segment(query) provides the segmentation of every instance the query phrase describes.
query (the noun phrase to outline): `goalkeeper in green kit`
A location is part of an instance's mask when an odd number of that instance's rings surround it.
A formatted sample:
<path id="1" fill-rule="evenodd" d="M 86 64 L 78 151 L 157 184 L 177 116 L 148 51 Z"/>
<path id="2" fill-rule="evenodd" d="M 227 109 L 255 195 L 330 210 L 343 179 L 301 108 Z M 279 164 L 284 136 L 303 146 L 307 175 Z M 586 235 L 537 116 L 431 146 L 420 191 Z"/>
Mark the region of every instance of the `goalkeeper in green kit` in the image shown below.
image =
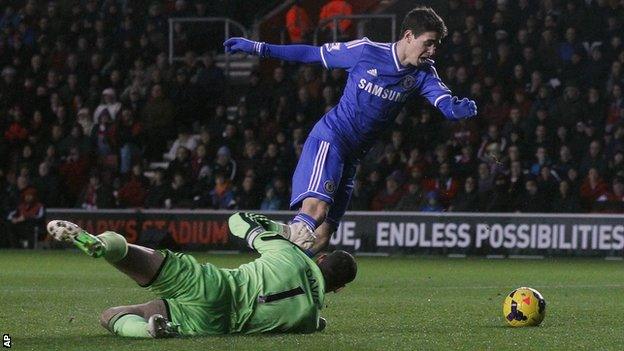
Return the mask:
<path id="1" fill-rule="evenodd" d="M 73 242 L 77 247 L 92 257 L 101 257 L 142 286 L 156 294 L 159 298 L 143 304 L 113 307 L 106 310 L 100 316 L 101 325 L 116 335 L 127 337 L 146 337 L 159 338 L 181 336 L 193 336 L 235 333 L 260 333 L 267 332 L 288 333 L 309 333 L 325 329 L 326 322 L 319 314 L 324 302 L 325 293 L 339 290 L 355 278 L 357 271 L 355 260 L 348 252 L 335 251 L 327 255 L 320 255 L 315 263 L 297 246 L 271 230 L 271 223 L 265 216 L 248 213 L 236 213 L 229 218 L 228 225 L 234 235 L 245 240 L 249 246 L 260 253 L 261 257 L 236 269 L 220 269 L 209 263 L 199 264 L 192 256 L 167 250 L 159 251 L 127 243 L 122 235 L 109 231 L 96 236 L 88 233 L 74 223 L 61 220 L 50 221 L 47 226 L 48 232 L 57 240 Z"/>

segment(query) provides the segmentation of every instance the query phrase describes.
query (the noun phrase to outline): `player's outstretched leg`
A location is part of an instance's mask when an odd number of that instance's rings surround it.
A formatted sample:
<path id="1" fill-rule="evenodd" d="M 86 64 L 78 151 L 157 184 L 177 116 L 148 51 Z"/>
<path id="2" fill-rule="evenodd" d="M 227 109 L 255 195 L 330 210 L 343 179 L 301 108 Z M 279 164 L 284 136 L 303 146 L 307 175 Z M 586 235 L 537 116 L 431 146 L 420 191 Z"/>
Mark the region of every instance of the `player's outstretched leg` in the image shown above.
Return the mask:
<path id="1" fill-rule="evenodd" d="M 122 235 L 109 231 L 103 233 L 97 236 L 92 235 L 75 224 L 71 222 L 62 220 L 52 220 L 47 225 L 47 229 L 50 235 L 59 241 L 71 242 L 82 251 L 93 258 L 105 257 L 108 261 L 115 262 L 120 260 L 126 256 L 128 249 L 126 240 Z"/>
<path id="2" fill-rule="evenodd" d="M 123 236 L 111 231 L 107 231 L 99 235 L 95 236 L 82 229 L 77 225 L 71 222 L 62 220 L 53 220 L 48 223 L 47 228 L 48 232 L 57 240 L 62 241 L 73 242 L 77 247 L 90 256 L 97 258 L 103 257 L 116 268 L 127 275 L 140 285 L 144 286 L 152 282 L 164 260 L 164 256 L 161 252 L 148 248 L 136 245 L 128 244 Z"/>

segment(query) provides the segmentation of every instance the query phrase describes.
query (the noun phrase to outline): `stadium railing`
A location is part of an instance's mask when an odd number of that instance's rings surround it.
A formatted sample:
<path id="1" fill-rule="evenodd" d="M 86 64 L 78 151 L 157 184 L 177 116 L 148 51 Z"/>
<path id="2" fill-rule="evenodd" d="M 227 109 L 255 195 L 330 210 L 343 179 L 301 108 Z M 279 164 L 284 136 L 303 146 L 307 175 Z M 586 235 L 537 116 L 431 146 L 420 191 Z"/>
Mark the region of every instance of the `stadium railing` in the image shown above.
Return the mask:
<path id="1" fill-rule="evenodd" d="M 174 49 L 175 33 L 174 28 L 176 23 L 214 23 L 223 22 L 223 31 L 224 35 L 220 43 L 231 37 L 232 27 L 233 27 L 240 31 L 243 37 L 249 37 L 248 30 L 240 23 L 229 18 L 223 17 L 174 17 L 169 19 L 168 43 L 169 51 L 168 55 L 170 65 L 174 62 L 183 60 L 183 57 L 175 55 Z M 225 53 L 224 59 L 225 61 L 224 70 L 227 77 L 230 73 L 231 58 L 229 53 Z"/>
<path id="2" fill-rule="evenodd" d="M 397 22 L 395 14 L 360 14 L 358 15 L 341 15 L 320 21 L 314 31 L 313 40 L 314 45 L 318 45 L 320 32 L 328 23 L 333 22 L 332 37 L 332 42 L 337 42 L 339 38 L 338 31 L 338 21 L 346 19 L 351 19 L 362 20 L 358 22 L 358 26 L 363 24 L 367 20 L 391 20 L 391 34 L 390 38 L 392 42 L 396 41 Z M 362 33 L 358 33 L 358 37 L 363 36 Z M 358 30 L 358 32 L 363 32 L 363 30 Z"/>

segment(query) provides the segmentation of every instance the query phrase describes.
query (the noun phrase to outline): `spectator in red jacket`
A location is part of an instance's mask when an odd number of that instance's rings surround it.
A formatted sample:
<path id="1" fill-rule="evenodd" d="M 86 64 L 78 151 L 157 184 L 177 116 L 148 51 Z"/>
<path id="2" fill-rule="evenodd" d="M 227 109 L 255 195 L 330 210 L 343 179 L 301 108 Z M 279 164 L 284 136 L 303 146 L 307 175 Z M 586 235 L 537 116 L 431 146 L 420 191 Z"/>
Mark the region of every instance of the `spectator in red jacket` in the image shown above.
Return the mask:
<path id="1" fill-rule="evenodd" d="M 66 199 L 70 203 L 74 204 L 87 182 L 89 167 L 89 159 L 84 155 L 80 155 L 79 151 L 77 147 L 72 147 L 64 162 L 59 167 L 59 173 L 63 179 Z"/>
<path id="2" fill-rule="evenodd" d="M 395 208 L 404 193 L 400 187 L 400 176 L 399 172 L 395 172 L 386 178 L 385 187 L 380 191 L 377 194 L 373 199 L 371 203 L 371 210 L 378 211 L 387 210 L 391 210 Z"/>
<path id="3" fill-rule="evenodd" d="M 337 16 L 348 15 L 352 15 L 352 6 L 347 1 L 341 0 L 329 0 L 321 9 L 319 17 L 319 23 Z M 338 22 L 338 30 L 339 40 L 343 40 L 349 36 L 352 28 L 352 20 L 348 19 L 343 19 Z M 331 34 L 334 28 L 333 21 L 329 21 L 323 28 Z"/>
<path id="4" fill-rule="evenodd" d="M 615 177 L 612 182 L 611 190 L 604 193 L 597 198 L 594 206 L 599 212 L 616 213 L 624 213 L 624 180 L 620 177 Z"/>
<path id="5" fill-rule="evenodd" d="M 309 36 L 312 29 L 312 24 L 305 8 L 301 4 L 301 0 L 296 0 L 286 14 L 286 26 L 291 43 L 304 43 L 309 41 Z"/>
<path id="6" fill-rule="evenodd" d="M 429 192 L 433 191 L 437 193 L 439 202 L 446 208 L 447 208 L 455 197 L 459 189 L 459 182 L 451 175 L 451 171 L 449 163 L 444 163 L 440 164 L 437 177 L 429 179 L 425 182 L 425 190 Z"/>
<path id="7" fill-rule="evenodd" d="M 608 187 L 607 183 L 603 180 L 596 168 L 591 168 L 588 173 L 583 183 L 580 188 L 581 198 L 582 204 L 586 210 L 590 210 L 593 203 L 603 194 L 608 191 Z"/>
<path id="8" fill-rule="evenodd" d="M 21 107 L 16 105 L 8 111 L 12 121 L 9 125 L 4 134 L 5 140 L 10 144 L 18 144 L 26 141 L 29 135 L 28 130 L 26 127 Z"/>
<path id="9" fill-rule="evenodd" d="M 21 193 L 21 197 L 17 208 L 10 212 L 7 218 L 9 222 L 9 227 L 7 232 L 9 237 L 9 241 L 12 247 L 34 248 L 35 240 L 39 241 L 38 233 L 44 233 L 43 224 L 45 210 L 43 205 L 37 200 L 36 189 L 32 187 L 27 187 Z"/>
<path id="10" fill-rule="evenodd" d="M 133 166 L 128 179 L 121 187 L 118 192 L 117 198 L 120 206 L 123 207 L 143 207 L 145 199 L 147 195 L 147 191 L 149 184 L 149 182 L 145 176 L 143 176 L 143 169 L 139 163 Z"/>

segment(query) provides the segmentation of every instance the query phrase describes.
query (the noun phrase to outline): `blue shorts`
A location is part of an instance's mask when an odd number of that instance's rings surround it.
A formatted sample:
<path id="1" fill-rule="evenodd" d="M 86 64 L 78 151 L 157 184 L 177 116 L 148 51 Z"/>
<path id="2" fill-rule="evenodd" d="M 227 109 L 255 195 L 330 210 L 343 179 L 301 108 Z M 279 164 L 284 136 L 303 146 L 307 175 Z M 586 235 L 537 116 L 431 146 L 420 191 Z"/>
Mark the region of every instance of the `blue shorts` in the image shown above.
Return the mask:
<path id="1" fill-rule="evenodd" d="M 290 209 L 299 209 L 304 199 L 310 197 L 316 198 L 331 204 L 327 219 L 331 223 L 337 225 L 348 207 L 352 192 L 357 163 L 342 152 L 334 145 L 327 141 L 310 136 L 306 140 L 299 160 L 292 179 L 292 192 L 290 204 Z"/>

